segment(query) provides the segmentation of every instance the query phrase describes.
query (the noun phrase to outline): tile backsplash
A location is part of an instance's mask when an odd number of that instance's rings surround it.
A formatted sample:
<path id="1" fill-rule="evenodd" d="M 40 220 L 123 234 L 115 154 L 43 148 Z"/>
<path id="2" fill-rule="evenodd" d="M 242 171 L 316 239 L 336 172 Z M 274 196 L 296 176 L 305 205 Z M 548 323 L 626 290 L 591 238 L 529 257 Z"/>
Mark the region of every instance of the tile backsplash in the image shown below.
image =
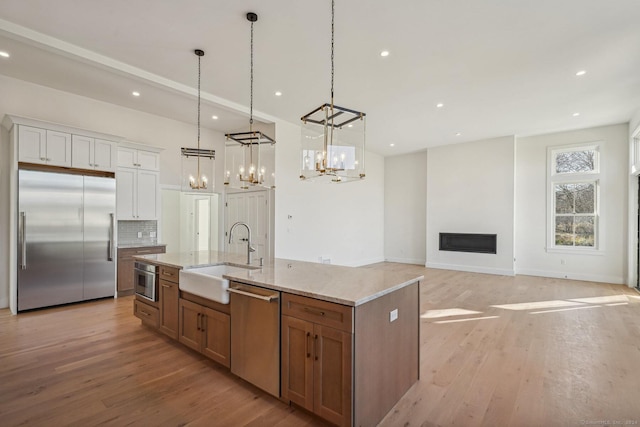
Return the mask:
<path id="1" fill-rule="evenodd" d="M 157 240 L 157 221 L 153 220 L 149 220 L 147 221 L 118 221 L 118 243 L 121 244 L 149 242 L 155 243 Z M 138 236 L 140 232 L 141 237 Z"/>

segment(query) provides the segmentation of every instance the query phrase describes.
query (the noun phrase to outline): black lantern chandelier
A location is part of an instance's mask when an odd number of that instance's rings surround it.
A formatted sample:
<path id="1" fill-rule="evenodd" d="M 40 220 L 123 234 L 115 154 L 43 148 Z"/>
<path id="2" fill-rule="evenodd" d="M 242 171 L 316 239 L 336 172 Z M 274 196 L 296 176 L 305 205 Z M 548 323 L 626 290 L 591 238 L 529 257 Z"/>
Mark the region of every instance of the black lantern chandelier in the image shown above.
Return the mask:
<path id="1" fill-rule="evenodd" d="M 274 161 L 268 162 L 266 158 L 274 158 L 274 145 L 276 141 L 261 131 L 254 129 L 253 108 L 254 64 L 254 24 L 258 19 L 257 14 L 250 12 L 245 16 L 251 24 L 250 33 L 250 107 L 249 132 L 226 133 L 227 143 L 225 147 L 225 177 L 224 184 L 236 188 L 247 189 L 251 186 L 273 187 L 274 169 Z"/>
<path id="2" fill-rule="evenodd" d="M 198 92 L 197 115 L 197 148 L 181 148 L 182 160 L 182 191 L 193 192 L 213 192 L 213 172 L 215 156 L 215 150 L 200 149 L 200 121 L 201 99 L 201 59 L 205 52 L 199 48 L 193 51 L 198 58 Z"/>
<path id="3" fill-rule="evenodd" d="M 355 110 L 334 105 L 334 46 L 335 0 L 331 0 L 331 81 L 330 102 L 324 104 L 302 117 L 301 157 L 302 161 L 300 179 L 304 180 L 325 179 L 338 183 L 359 180 L 365 177 L 364 165 L 366 114 Z"/>

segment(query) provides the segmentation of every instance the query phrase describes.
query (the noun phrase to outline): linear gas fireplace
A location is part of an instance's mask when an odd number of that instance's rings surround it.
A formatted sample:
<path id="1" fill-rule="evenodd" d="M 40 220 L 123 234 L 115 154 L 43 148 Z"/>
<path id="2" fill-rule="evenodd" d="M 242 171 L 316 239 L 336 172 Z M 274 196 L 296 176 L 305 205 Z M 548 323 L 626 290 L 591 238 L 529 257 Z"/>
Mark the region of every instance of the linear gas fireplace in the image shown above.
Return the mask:
<path id="1" fill-rule="evenodd" d="M 476 253 L 497 254 L 497 234 L 458 233 L 439 233 L 439 250 L 444 251 L 469 252 Z"/>

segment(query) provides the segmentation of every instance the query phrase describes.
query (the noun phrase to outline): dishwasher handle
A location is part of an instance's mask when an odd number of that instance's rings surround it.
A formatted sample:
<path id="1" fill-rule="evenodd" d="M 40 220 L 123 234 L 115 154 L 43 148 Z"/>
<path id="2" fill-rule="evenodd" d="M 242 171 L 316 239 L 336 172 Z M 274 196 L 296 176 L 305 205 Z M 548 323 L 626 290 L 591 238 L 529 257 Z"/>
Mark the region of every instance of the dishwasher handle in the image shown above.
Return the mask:
<path id="1" fill-rule="evenodd" d="M 279 294 L 275 293 L 270 295 L 262 295 L 246 291 L 241 289 L 235 288 L 228 288 L 227 290 L 228 292 L 237 294 L 249 297 L 258 299 L 269 302 L 279 299 Z"/>

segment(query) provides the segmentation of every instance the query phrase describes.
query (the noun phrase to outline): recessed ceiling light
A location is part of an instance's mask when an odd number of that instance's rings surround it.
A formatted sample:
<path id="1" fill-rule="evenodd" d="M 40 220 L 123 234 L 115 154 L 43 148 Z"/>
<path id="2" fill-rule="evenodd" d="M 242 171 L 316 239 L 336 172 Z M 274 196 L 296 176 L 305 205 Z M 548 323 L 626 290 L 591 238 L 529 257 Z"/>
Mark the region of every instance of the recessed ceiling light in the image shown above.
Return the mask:
<path id="1" fill-rule="evenodd" d="M 214 115 L 212 117 L 213 120 L 218 120 L 218 116 Z"/>
<path id="2" fill-rule="evenodd" d="M 389 56 L 390 52 L 386 50 L 382 51 L 381 50 L 380 55 L 381 57 L 385 57 Z"/>
<path id="3" fill-rule="evenodd" d="M 349 124 L 348 127 L 351 128 L 353 127 L 353 124 Z"/>
<path id="4" fill-rule="evenodd" d="M 389 147 L 393 147 L 396 145 L 393 143 L 388 144 L 391 146 Z"/>
<path id="5" fill-rule="evenodd" d="M 586 72 L 585 70 L 581 70 L 577 72 L 576 71 L 576 76 L 583 76 L 587 73 Z"/>
<path id="6" fill-rule="evenodd" d="M 0 51 L 0 57 L 8 58 L 10 57 L 9 53 L 8 53 L 4 51 Z"/>
<path id="7" fill-rule="evenodd" d="M 461 134 L 462 133 L 458 132 L 454 135 L 457 136 L 461 136 Z"/>
<path id="8" fill-rule="evenodd" d="M 579 112 L 575 112 L 574 114 L 573 112 L 573 117 L 577 117 L 581 115 L 580 114 Z"/>
<path id="9" fill-rule="evenodd" d="M 133 96 L 138 97 L 140 96 L 140 93 L 136 91 L 133 91 L 132 94 Z"/>
<path id="10" fill-rule="evenodd" d="M 436 105 L 437 108 L 441 108 L 445 105 L 443 103 L 439 103 L 437 104 Z"/>
<path id="11" fill-rule="evenodd" d="M 276 91 L 275 94 L 275 96 L 279 96 L 278 97 L 282 95 L 282 92 L 278 91 Z"/>

